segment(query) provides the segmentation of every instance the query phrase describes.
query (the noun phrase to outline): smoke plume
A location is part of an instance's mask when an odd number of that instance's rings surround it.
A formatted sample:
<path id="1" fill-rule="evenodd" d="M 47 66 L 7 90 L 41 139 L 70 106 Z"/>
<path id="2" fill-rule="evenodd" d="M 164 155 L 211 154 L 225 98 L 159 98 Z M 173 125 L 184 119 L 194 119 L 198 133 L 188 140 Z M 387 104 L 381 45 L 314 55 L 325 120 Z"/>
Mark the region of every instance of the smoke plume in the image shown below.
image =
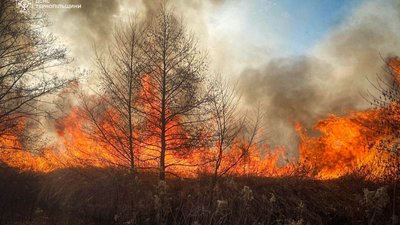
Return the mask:
<path id="1" fill-rule="evenodd" d="M 300 122 L 307 128 L 311 128 L 316 121 L 331 114 L 342 115 L 350 110 L 364 110 L 371 106 L 365 98 L 367 92 L 376 92 L 371 84 L 376 79 L 376 75 L 383 73 L 383 59 L 394 54 L 400 54 L 400 2 L 392 1 L 387 4 L 381 4 L 377 1 L 370 1 L 355 11 L 349 19 L 339 26 L 317 45 L 311 55 L 305 56 L 297 56 L 271 59 L 259 68 L 247 68 L 242 72 L 239 84 L 244 91 L 243 96 L 246 104 L 252 106 L 260 102 L 265 106 L 266 118 L 270 134 L 269 138 L 274 145 L 285 145 L 288 149 L 297 150 L 297 136 L 293 128 L 294 122 Z"/>
<path id="2" fill-rule="evenodd" d="M 198 0 L 168 0 L 178 16 L 182 16 L 189 30 L 194 32 L 199 41 L 200 46 L 209 52 L 212 70 L 236 68 L 223 75 L 239 79 L 238 85 L 242 91 L 244 106 L 255 106 L 261 103 L 264 109 L 269 139 L 272 145 L 284 145 L 296 155 L 297 145 L 297 136 L 293 128 L 294 122 L 300 122 L 307 128 L 311 128 L 316 121 L 331 114 L 343 115 L 350 110 L 364 110 L 371 106 L 364 98 L 366 91 L 375 92 L 369 80 L 373 82 L 377 74 L 382 74 L 383 58 L 392 55 L 400 54 L 400 2 L 392 0 L 383 3 L 377 0 L 366 1 L 345 21 L 336 27 L 317 44 L 309 55 L 299 56 L 284 56 L 268 55 L 267 49 L 258 49 L 263 43 L 256 44 L 249 49 L 243 40 L 225 40 L 233 35 L 221 32 L 210 34 L 210 12 L 219 12 L 241 1 L 211 0 L 204 1 Z M 49 13 L 52 24 L 51 30 L 69 47 L 77 65 L 91 67 L 93 55 L 93 43 L 98 47 L 105 47 L 111 35 L 114 24 L 127 16 L 137 13 L 142 15 L 142 19 L 149 18 L 160 6 L 160 1 L 130 0 L 69 0 L 70 3 L 83 4 L 80 10 L 59 10 Z M 218 21 L 230 25 L 228 21 Z M 237 57 L 241 49 L 243 54 Z"/>

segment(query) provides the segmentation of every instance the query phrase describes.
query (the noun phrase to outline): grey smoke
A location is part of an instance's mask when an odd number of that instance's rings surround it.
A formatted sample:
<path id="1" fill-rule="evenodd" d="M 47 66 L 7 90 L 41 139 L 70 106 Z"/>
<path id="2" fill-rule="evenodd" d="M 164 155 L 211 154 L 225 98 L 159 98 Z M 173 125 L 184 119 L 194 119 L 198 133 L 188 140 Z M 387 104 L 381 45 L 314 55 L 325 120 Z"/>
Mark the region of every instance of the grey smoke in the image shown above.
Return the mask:
<path id="1" fill-rule="evenodd" d="M 229 58 L 235 58 L 230 48 L 240 46 L 242 42 L 235 42 L 235 46 L 230 46 L 224 39 L 219 43 L 207 36 L 207 11 L 213 7 L 223 7 L 236 1 L 216 0 L 178 0 L 170 1 L 178 15 L 183 15 L 190 31 L 194 30 L 202 47 L 211 48 L 210 60 L 216 68 L 231 68 L 236 63 L 242 63 L 238 68 L 246 69 L 224 76 L 239 77 L 239 86 L 243 92 L 242 99 L 247 106 L 255 106 L 260 102 L 264 107 L 269 138 L 272 145 L 285 145 L 296 156 L 297 144 L 297 136 L 293 129 L 294 122 L 300 122 L 309 129 L 319 119 L 326 117 L 331 113 L 341 115 L 345 114 L 349 110 L 362 110 L 371 107 L 362 95 L 372 88 L 367 78 L 374 80 L 376 74 L 382 73 L 382 57 L 400 54 L 400 3 L 396 0 L 381 1 L 371 0 L 364 2 L 362 7 L 358 9 L 345 22 L 334 29 L 314 49 L 311 54 L 304 56 L 269 56 L 264 49 L 253 49 L 257 54 L 253 61 L 266 60 L 261 66 L 247 68 L 244 62 L 230 62 Z M 98 46 L 106 46 L 115 22 L 119 20 L 128 13 L 140 13 L 147 17 L 153 14 L 158 9 L 160 1 L 154 0 L 69 0 L 70 3 L 82 3 L 82 9 L 76 10 L 57 10 L 49 13 L 53 25 L 50 30 L 60 37 L 71 50 L 77 66 L 92 66 L 93 48 L 94 43 Z M 230 34 L 220 34 L 226 37 Z"/>
<path id="2" fill-rule="evenodd" d="M 400 55 L 400 3 L 392 0 L 389 5 L 380 5 L 378 1 L 370 1 L 354 13 L 352 17 L 338 27 L 323 41 L 318 45 L 310 56 L 298 56 L 272 59 L 259 68 L 248 68 L 242 72 L 239 84 L 244 91 L 243 95 L 245 103 L 251 106 L 262 102 L 265 107 L 266 119 L 270 133 L 270 138 L 272 145 L 285 145 L 296 156 L 297 142 L 297 136 L 293 128 L 294 122 L 301 122 L 306 128 L 310 129 L 316 121 L 332 114 L 343 115 L 350 110 L 364 110 L 371 106 L 365 98 L 367 92 L 376 92 L 370 82 L 376 80 L 376 75 L 384 73 L 382 67 L 384 63 L 382 58 L 392 55 Z"/>
<path id="3" fill-rule="evenodd" d="M 154 0 L 53 0 L 52 4 L 62 3 L 81 4 L 81 9 L 51 10 L 46 11 L 49 15 L 49 21 L 53 24 L 49 29 L 60 38 L 60 41 L 66 44 L 70 50 L 73 57 L 78 61 L 77 66 L 91 67 L 93 52 L 93 46 L 100 48 L 106 46 L 108 41 L 117 22 L 121 22 L 129 16 L 140 15 L 140 18 L 148 18 L 156 12 L 164 1 Z M 226 0 L 209 0 L 205 1 L 193 0 L 180 0 L 172 1 L 164 0 L 180 15 L 184 15 L 190 23 L 188 24 L 193 25 L 193 22 L 197 23 L 194 27 L 202 32 L 204 28 L 203 8 L 209 3 L 215 7 L 221 6 Z"/>

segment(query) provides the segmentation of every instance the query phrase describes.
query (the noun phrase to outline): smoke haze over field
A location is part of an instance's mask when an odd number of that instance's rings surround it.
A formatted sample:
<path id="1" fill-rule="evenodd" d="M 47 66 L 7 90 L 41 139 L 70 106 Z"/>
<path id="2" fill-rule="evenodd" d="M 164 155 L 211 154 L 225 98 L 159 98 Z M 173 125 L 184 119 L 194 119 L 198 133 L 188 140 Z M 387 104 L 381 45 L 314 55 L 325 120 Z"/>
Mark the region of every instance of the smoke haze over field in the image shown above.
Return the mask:
<path id="1" fill-rule="evenodd" d="M 354 12 L 352 16 L 326 36 L 324 40 L 317 44 L 311 54 L 307 56 L 286 57 L 269 60 L 261 67 L 245 69 L 241 74 L 241 83 L 245 102 L 250 105 L 262 102 L 265 106 L 267 122 L 271 133 L 271 140 L 275 145 L 284 144 L 290 149 L 296 149 L 297 138 L 293 128 L 294 122 L 300 122 L 309 129 L 319 119 L 326 117 L 330 114 L 343 114 L 350 110 L 362 110 L 371 106 L 365 98 L 367 91 L 373 92 L 375 91 L 370 82 L 376 80 L 376 74 L 383 74 L 383 58 L 400 53 L 400 3 L 395 1 L 382 6 L 378 1 L 366 3 Z"/>
<path id="2" fill-rule="evenodd" d="M 233 81 L 238 80 L 244 106 L 255 106 L 261 103 L 265 112 L 269 141 L 274 145 L 284 145 L 295 154 L 297 139 L 293 126 L 294 122 L 300 122 L 310 129 L 317 120 L 332 114 L 343 114 L 350 110 L 362 110 L 371 106 L 363 97 L 367 91 L 374 91 L 367 78 L 374 81 L 376 74 L 381 74 L 383 62 L 381 57 L 400 54 L 400 2 L 395 0 L 381 1 L 376 0 L 364 1 L 343 13 L 341 20 L 336 22 L 309 44 L 295 41 L 295 37 L 304 35 L 308 41 L 310 32 L 321 28 L 311 27 L 302 34 L 295 33 L 294 25 L 290 26 L 290 21 L 305 20 L 309 17 L 293 18 L 294 14 L 284 8 L 287 1 L 250 1 L 238 0 L 230 1 L 216 0 L 202 1 L 198 0 L 188 1 L 180 0 L 174 1 L 169 2 L 178 16 L 182 16 L 190 31 L 196 35 L 202 48 L 209 53 L 211 72 L 220 72 Z M 106 46 L 115 22 L 134 14 L 141 15 L 143 19 L 155 12 L 159 6 L 158 1 L 122 0 L 70 0 L 69 3 L 82 3 L 82 9 L 74 10 L 54 10 L 49 12 L 50 20 L 54 25 L 50 28 L 69 48 L 77 66 L 91 68 L 93 55 L 93 44 L 102 47 Z M 320 12 L 304 23 L 313 24 L 320 16 L 323 21 L 324 12 Z M 307 51 L 301 50 L 292 51 L 286 46 L 303 45 Z"/>
<path id="3" fill-rule="evenodd" d="M 50 29 L 59 37 L 61 41 L 65 42 L 71 50 L 73 56 L 80 66 L 92 67 L 90 58 L 93 58 L 93 49 L 95 45 L 98 48 L 106 47 L 108 41 L 114 27 L 120 22 L 128 19 L 137 17 L 138 20 L 143 20 L 150 17 L 161 5 L 159 1 L 129 0 L 94 0 L 90 1 L 80 0 L 69 0 L 68 3 L 73 4 L 81 4 L 81 9 L 53 10 L 46 11 L 49 15 L 52 25 Z M 217 7 L 223 4 L 224 0 L 194 1 L 189 1 L 179 0 L 177 1 L 170 1 L 170 5 L 176 10 L 178 16 L 184 16 L 184 20 L 188 25 L 188 30 L 195 32 L 197 38 L 202 38 L 206 36 L 205 19 L 204 10 Z M 65 1 L 57 0 L 51 3 L 60 3 Z"/>

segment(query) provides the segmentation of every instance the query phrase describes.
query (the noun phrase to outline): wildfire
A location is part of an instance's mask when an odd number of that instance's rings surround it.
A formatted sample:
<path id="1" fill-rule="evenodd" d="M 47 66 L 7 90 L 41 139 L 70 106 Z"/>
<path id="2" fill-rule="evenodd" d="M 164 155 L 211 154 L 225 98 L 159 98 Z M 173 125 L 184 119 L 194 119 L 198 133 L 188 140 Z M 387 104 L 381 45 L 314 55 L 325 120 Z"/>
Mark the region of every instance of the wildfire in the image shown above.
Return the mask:
<path id="1" fill-rule="evenodd" d="M 314 128 L 322 133 L 319 137 L 308 136 L 305 130 L 300 124 L 296 124 L 300 139 L 299 149 L 300 155 L 297 165 L 293 160 L 285 165 L 280 165 L 286 154 L 283 147 L 267 153 L 260 151 L 267 149 L 267 145 L 260 149 L 253 146 L 247 155 L 232 169 L 231 174 L 242 175 L 269 176 L 281 176 L 293 174 L 299 167 L 308 166 L 307 176 L 321 179 L 329 179 L 339 177 L 368 167 L 373 173 L 368 175 L 374 178 L 382 175 L 384 165 L 378 163 L 378 158 L 390 159 L 390 155 L 378 151 L 376 146 L 383 137 L 378 135 L 376 131 L 365 126 L 365 120 L 369 123 L 377 123 L 380 111 L 370 110 L 372 111 L 352 113 L 346 117 L 338 117 L 333 115 L 326 119 L 319 121 Z M 53 150 L 48 149 L 39 154 L 34 154 L 27 151 L 10 149 L 2 151 L 0 160 L 12 167 L 16 167 L 23 170 L 32 170 L 42 172 L 48 172 L 59 168 L 91 166 L 98 167 L 123 166 L 124 162 L 112 154 L 112 150 L 102 145 L 84 132 L 84 122 L 80 116 L 79 107 L 71 111 L 70 115 L 59 121 L 60 125 L 58 134 L 61 142 L 58 146 L 52 146 Z M 212 163 L 206 163 L 213 155 L 212 149 L 203 149 L 184 156 L 169 154 L 167 160 L 172 165 L 171 174 L 186 177 L 194 177 L 198 172 L 211 173 L 212 169 Z M 228 159 L 222 167 L 230 165 L 229 159 L 237 158 L 240 153 L 240 148 L 236 147 L 226 155 Z M 149 147 L 140 149 L 141 159 L 150 158 L 149 154 L 155 156 L 153 150 Z M 145 165 L 149 168 L 157 168 L 157 162 L 149 162 Z M 22 147 L 18 140 L 14 139 L 12 144 Z"/>
<path id="2" fill-rule="evenodd" d="M 366 172 L 368 169 L 368 175 L 372 178 L 381 177 L 385 168 L 385 164 L 380 164 L 378 159 L 390 159 L 388 153 L 379 151 L 378 147 L 381 140 L 385 139 L 385 135 L 379 131 L 368 126 L 374 124 L 375 128 L 379 128 L 379 110 L 371 110 L 371 111 L 352 113 L 345 117 L 338 117 L 333 115 L 326 119 L 320 121 L 315 125 L 314 129 L 320 131 L 321 135 L 317 137 L 311 137 L 307 135 L 301 125 L 297 124 L 296 127 L 300 137 L 300 143 L 299 147 L 300 155 L 300 163 L 311 166 L 310 175 L 322 179 L 336 178 L 354 172 Z"/>
<path id="3" fill-rule="evenodd" d="M 267 176 L 286 176 L 301 171 L 307 176 L 319 179 L 332 179 L 354 172 L 362 174 L 371 179 L 380 179 L 384 177 L 388 167 L 394 161 L 398 163 L 399 159 L 389 153 L 380 149 L 382 141 L 390 138 L 386 127 L 381 121 L 385 109 L 373 109 L 363 112 L 351 112 L 342 117 L 332 115 L 325 119 L 318 121 L 313 129 L 320 134 L 311 136 L 299 123 L 295 125 L 299 138 L 299 158 L 295 160 L 287 159 L 285 148 L 280 148 L 272 150 L 267 146 L 259 146 L 253 145 L 232 170 L 229 174 L 242 175 Z M 47 172 L 64 167 L 78 167 L 91 166 L 95 167 L 128 166 L 127 162 L 114 154 L 112 149 L 97 139 L 94 131 L 87 129 L 82 108 L 76 107 L 65 117 L 58 119 L 56 128 L 58 132 L 59 144 L 54 146 L 49 146 L 38 155 L 27 151 L 11 149 L 2 150 L 0 156 L 1 161 L 12 167 L 16 167 L 22 170 L 31 170 L 43 172 Z M 215 149 L 210 147 L 203 147 L 198 149 L 185 151 L 184 155 L 172 152 L 167 155 L 166 160 L 170 164 L 169 172 L 180 177 L 194 177 L 201 173 L 212 174 L 213 158 Z M 159 163 L 154 159 L 158 156 L 157 147 L 159 140 L 152 138 L 141 144 L 136 143 L 135 156 L 138 168 L 156 169 Z M 225 159 L 222 163 L 221 168 L 229 167 L 232 159 L 236 159 L 242 153 L 240 140 L 226 155 Z M 113 127 L 106 124 L 121 119 L 111 110 L 102 111 L 103 115 L 102 125 L 112 133 Z M 23 146 L 17 136 L 13 136 L 0 140 L 2 146 L 12 146 L 17 149 L 23 149 Z M 391 59 L 388 63 L 393 71 L 400 75 L 400 59 Z M 181 127 L 175 126 L 170 132 L 182 133 Z M 135 133 L 135 138 L 146 137 L 140 130 Z M 183 143 L 172 143 L 178 145 Z"/>

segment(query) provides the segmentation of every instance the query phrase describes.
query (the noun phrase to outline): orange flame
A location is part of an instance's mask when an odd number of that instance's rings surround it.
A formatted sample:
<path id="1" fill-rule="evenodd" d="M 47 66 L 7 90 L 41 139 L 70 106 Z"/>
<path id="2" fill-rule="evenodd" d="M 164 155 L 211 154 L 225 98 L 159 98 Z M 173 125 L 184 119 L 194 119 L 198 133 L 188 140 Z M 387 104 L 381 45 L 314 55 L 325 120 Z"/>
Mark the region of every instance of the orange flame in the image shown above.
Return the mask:
<path id="1" fill-rule="evenodd" d="M 309 135 L 306 129 L 300 124 L 294 124 L 299 136 L 299 157 L 298 161 L 286 159 L 286 150 L 282 147 L 271 151 L 268 146 L 252 146 L 242 159 L 229 173 L 236 175 L 269 176 L 282 176 L 295 174 L 304 169 L 305 175 L 316 179 L 331 179 L 355 172 L 363 174 L 369 179 L 379 179 L 384 178 L 391 161 L 399 162 L 399 159 L 387 152 L 382 152 L 379 148 L 381 142 L 389 137 L 386 125 L 381 123 L 385 109 L 372 109 L 364 112 L 351 112 L 346 116 L 340 117 L 332 115 L 327 118 L 317 122 L 313 129 L 320 133 L 316 135 Z M 113 153 L 112 149 L 103 144 L 92 135 L 96 131 L 86 130 L 85 120 L 82 115 L 83 109 L 76 107 L 71 110 L 69 115 L 57 121 L 57 126 L 59 141 L 58 145 L 49 147 L 40 154 L 35 154 L 25 151 L 10 149 L 1 151 L 0 160 L 10 166 L 25 170 L 31 170 L 45 172 L 64 167 L 76 167 L 91 166 L 95 167 L 128 166 L 125 161 Z M 203 147 L 194 151 L 185 151 L 185 154 L 171 153 L 167 155 L 166 160 L 171 166 L 168 171 L 181 177 L 194 177 L 201 173 L 212 173 L 214 165 L 212 161 L 216 149 Z M 138 167 L 157 168 L 159 163 L 154 158 L 158 156 L 158 151 L 157 147 L 159 140 L 152 137 L 135 149 Z M 232 160 L 236 159 L 242 154 L 240 146 L 247 143 L 242 140 L 238 141 L 230 151 L 226 152 L 221 168 L 225 168 L 232 164 Z M 16 148 L 24 148 L 17 136 L 0 139 L 1 145 L 10 145 Z M 400 59 L 390 59 L 388 64 L 394 72 L 400 75 Z M 169 125 L 175 127 L 168 132 L 183 133 L 183 128 L 178 126 L 178 120 Z M 113 116 L 112 121 L 120 120 L 111 109 L 103 113 L 103 117 Z M 110 121 L 104 119 L 103 124 L 106 129 L 113 129 L 107 125 Z M 147 137 L 146 135 L 136 131 L 135 136 Z M 145 108 L 143 110 L 151 110 L 151 107 Z M 171 143 L 177 145 L 182 143 Z"/>

